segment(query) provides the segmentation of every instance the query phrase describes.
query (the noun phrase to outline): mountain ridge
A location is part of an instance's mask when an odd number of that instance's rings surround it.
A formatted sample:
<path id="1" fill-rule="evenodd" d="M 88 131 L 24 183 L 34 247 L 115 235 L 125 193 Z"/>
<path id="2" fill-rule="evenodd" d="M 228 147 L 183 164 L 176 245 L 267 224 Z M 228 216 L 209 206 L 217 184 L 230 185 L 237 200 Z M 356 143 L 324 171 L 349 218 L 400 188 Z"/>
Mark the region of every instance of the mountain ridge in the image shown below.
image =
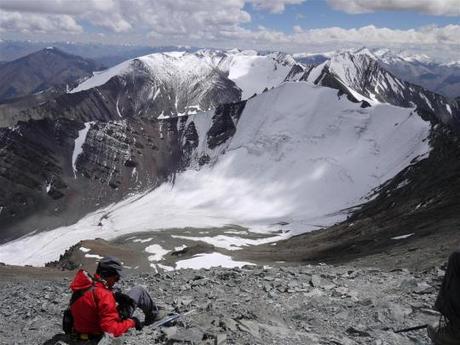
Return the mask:
<path id="1" fill-rule="evenodd" d="M 44 141 L 54 136 L 61 123 L 53 121 L 65 116 L 71 137 L 61 137 L 62 152 L 44 150 L 45 162 L 60 162 L 56 171 L 32 171 L 31 185 L 41 200 L 45 199 L 43 212 L 48 212 L 54 221 L 44 218 L 43 229 L 66 225 L 80 219 L 83 214 L 96 210 L 87 229 L 96 226 L 101 234 L 105 226 L 114 222 L 109 214 L 119 217 L 116 212 L 104 212 L 100 208 L 134 194 L 141 199 L 150 188 L 172 194 L 170 200 L 153 197 L 162 205 L 158 211 L 173 210 L 175 200 L 169 186 L 183 191 L 184 203 L 180 208 L 189 209 L 191 213 L 210 205 L 219 206 L 205 213 L 218 215 L 228 223 L 246 219 L 249 224 L 265 217 L 267 224 L 291 223 L 290 227 L 306 230 L 310 225 L 302 224 L 301 213 L 289 218 L 289 208 L 298 209 L 301 198 L 298 193 L 308 184 L 299 183 L 285 201 L 276 197 L 276 190 L 280 194 L 298 178 L 294 175 L 284 183 L 262 186 L 268 195 L 256 190 L 255 172 L 268 176 L 264 181 L 283 181 L 295 170 L 282 173 L 286 169 L 270 170 L 270 164 L 261 170 L 256 165 L 238 172 L 230 169 L 232 156 L 237 166 L 245 167 L 247 162 L 262 162 L 260 157 L 269 157 L 274 165 L 287 159 L 289 167 L 296 166 L 296 160 L 285 148 L 305 147 L 297 155 L 303 158 L 315 144 L 326 140 L 326 147 L 342 150 L 344 145 L 326 139 L 342 135 L 359 143 L 355 151 L 371 162 L 382 153 L 390 152 L 393 156 L 386 160 L 395 164 L 391 167 L 378 166 L 388 173 L 379 171 L 363 177 L 351 176 L 339 156 L 312 155 L 310 164 L 300 167 L 298 171 L 310 171 L 311 181 L 325 177 L 345 181 L 367 181 L 370 175 L 373 182 L 355 187 L 361 194 L 321 214 L 339 221 L 345 211 L 356 204 L 375 188 L 409 165 L 425 159 L 429 151 L 426 138 L 432 127 L 440 122 L 433 104 L 446 107 L 445 98 L 434 94 L 429 96 L 438 102 L 416 108 L 406 99 L 393 98 L 396 106 L 383 104 L 404 87 L 411 87 L 384 71 L 364 54 L 354 61 L 360 65 L 346 65 L 356 78 L 339 78 L 348 74 L 333 74 L 335 66 L 301 66 L 282 55 L 260 56 L 253 52 L 236 52 L 236 69 L 229 67 L 235 60 L 223 60 L 229 63 L 217 72 L 207 64 L 203 65 L 209 85 L 198 91 L 199 96 L 211 94 L 212 106 L 207 112 L 186 97 L 176 97 L 184 79 L 167 76 L 172 85 L 165 83 L 157 96 L 158 88 L 149 69 L 139 60 L 133 60 L 134 73 L 113 75 L 100 85 L 73 93 L 63 95 L 28 112 L 28 117 L 46 118 L 3 129 L 5 163 L 1 170 L 6 181 L 15 181 L 15 175 L 7 173 L 12 164 L 22 177 L 23 157 L 9 140 L 13 134 L 18 146 L 24 141 L 22 127 L 30 126 L 29 132 L 37 125 L 47 127 Z M 11 233 L 24 231 L 38 219 L 33 217 L 15 225 L 17 210 L 28 211 L 31 216 L 38 201 L 13 189 L 3 193 L 2 205 L 13 199 L 16 210 L 2 210 L 0 220 L 11 222 Z M 263 73 L 247 70 L 255 60 L 264 72 L 274 72 L 275 78 L 257 79 L 258 95 L 242 102 L 241 76 Z M 373 100 L 361 94 L 369 87 L 365 76 L 375 77 L 374 84 L 387 77 L 401 87 L 387 94 L 378 88 L 380 100 Z M 224 202 L 217 187 L 207 194 L 212 198 L 195 198 L 199 193 L 186 194 L 195 186 L 198 191 L 210 181 L 226 190 L 239 207 L 233 207 Z M 173 53 L 157 55 L 169 63 L 187 55 L 197 59 L 199 54 L 207 61 L 222 61 L 222 53 L 204 51 L 197 54 Z M 311 129 L 301 121 L 315 123 L 314 113 L 324 113 L 338 123 L 317 123 L 320 134 L 301 139 Z M 382 149 L 381 135 L 388 135 L 393 143 L 402 138 L 410 141 L 400 147 L 417 149 L 407 151 Z M 251 204 L 263 205 L 251 216 L 244 212 L 244 195 L 266 195 L 262 200 L 252 200 Z M 70 221 L 59 225 L 59 217 L 64 217 L 66 202 L 74 200 L 84 208 L 73 206 L 76 212 L 65 215 Z M 240 193 L 234 188 L 226 188 L 240 181 L 248 193 Z M 309 222 L 316 228 L 333 224 L 316 222 L 313 213 Z M 417 128 L 415 138 L 409 129 L 412 123 Z M 232 101 L 219 105 L 223 95 Z M 76 145 L 84 128 L 85 134 L 81 144 Z M 355 102 L 361 99 L 361 105 L 346 101 L 344 95 Z M 404 153 L 407 159 L 400 161 L 395 158 Z M 415 97 L 415 92 L 406 91 L 407 97 Z M 304 209 L 322 209 L 313 204 Z M 216 218 L 206 218 L 210 224 L 215 224 Z M 289 119 L 299 125 L 290 128 Z M 269 82 L 281 83 L 272 89 Z M 375 99 L 375 84 L 370 90 Z M 161 95 L 166 103 L 158 103 Z M 194 71 L 196 66 L 186 66 Z M 218 82 L 209 77 L 217 76 Z M 305 132 L 296 132 L 303 127 Z"/>

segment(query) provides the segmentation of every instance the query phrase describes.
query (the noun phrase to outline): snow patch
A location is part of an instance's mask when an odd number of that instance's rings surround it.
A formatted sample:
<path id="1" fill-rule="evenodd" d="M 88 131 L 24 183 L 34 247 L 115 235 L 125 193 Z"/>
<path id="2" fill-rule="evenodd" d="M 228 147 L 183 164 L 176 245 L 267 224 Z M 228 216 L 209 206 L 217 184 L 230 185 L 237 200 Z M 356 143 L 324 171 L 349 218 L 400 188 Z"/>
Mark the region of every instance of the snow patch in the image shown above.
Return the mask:
<path id="1" fill-rule="evenodd" d="M 420 96 L 425 102 L 432 111 L 434 111 L 434 109 L 431 103 L 427 97 L 426 97 L 424 93 L 419 93 Z"/>
<path id="2" fill-rule="evenodd" d="M 165 255 L 171 251 L 165 249 L 156 243 L 145 248 L 145 250 L 148 254 L 149 253 L 154 255 L 150 255 L 148 258 L 149 261 L 161 261 L 164 255 Z"/>
<path id="3" fill-rule="evenodd" d="M 145 243 L 149 242 L 153 240 L 153 238 L 149 237 L 151 238 L 143 239 L 134 239 L 133 242 L 141 243 Z"/>
<path id="4" fill-rule="evenodd" d="M 72 165 L 74 176 L 75 179 L 76 177 L 76 171 L 77 173 L 76 163 L 78 156 L 83 152 L 83 148 L 82 147 L 86 139 L 87 134 L 93 122 L 86 122 L 83 129 L 79 131 L 78 136 L 75 140 L 74 145 L 74 149 L 72 155 Z"/>
<path id="5" fill-rule="evenodd" d="M 125 74 L 132 70 L 132 64 L 135 59 L 131 59 L 123 62 L 106 70 L 101 71 L 93 72 L 93 76 L 83 82 L 69 92 L 70 93 L 74 93 L 90 89 L 104 84 L 109 81 L 112 77 Z"/>
<path id="6" fill-rule="evenodd" d="M 216 267 L 230 268 L 237 267 L 241 267 L 247 265 L 255 265 L 248 262 L 234 261 L 231 257 L 218 253 L 210 253 L 208 254 L 199 254 L 189 259 L 183 260 L 176 262 L 176 269 L 189 269 L 187 268 L 196 269 Z"/>
<path id="7" fill-rule="evenodd" d="M 165 271 L 174 271 L 174 268 L 172 267 L 160 264 L 154 264 L 158 267 L 164 270 Z"/>
<path id="8" fill-rule="evenodd" d="M 99 255 L 95 254 L 85 254 L 85 257 L 88 258 L 94 258 L 98 260 L 102 259 L 103 257 Z"/>
<path id="9" fill-rule="evenodd" d="M 230 236 L 220 235 L 212 237 L 196 237 L 177 235 L 173 235 L 170 237 L 174 238 L 183 239 L 193 241 L 202 241 L 210 244 L 216 247 L 221 248 L 228 250 L 238 250 L 245 246 L 263 244 L 281 240 L 287 236 L 279 236 L 260 239 L 255 240 L 244 238 Z"/>
<path id="10" fill-rule="evenodd" d="M 80 247 L 79 250 L 85 253 L 87 253 L 91 251 L 89 248 L 84 247 Z"/>
<path id="11" fill-rule="evenodd" d="M 408 238 L 414 235 L 414 233 L 410 233 L 410 234 L 403 235 L 390 238 L 393 240 L 399 240 Z"/>

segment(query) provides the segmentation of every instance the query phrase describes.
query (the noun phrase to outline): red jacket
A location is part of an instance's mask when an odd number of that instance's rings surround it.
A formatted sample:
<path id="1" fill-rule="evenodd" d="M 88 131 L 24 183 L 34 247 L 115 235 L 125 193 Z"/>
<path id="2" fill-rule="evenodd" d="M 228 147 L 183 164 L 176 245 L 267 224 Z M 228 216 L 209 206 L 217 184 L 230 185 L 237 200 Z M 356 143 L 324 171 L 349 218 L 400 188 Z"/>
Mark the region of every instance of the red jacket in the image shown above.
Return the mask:
<path id="1" fill-rule="evenodd" d="M 87 291 L 71 305 L 71 311 L 74 321 L 73 325 L 74 329 L 77 333 L 83 333 L 95 335 L 101 334 L 105 332 L 109 333 L 116 337 L 125 333 L 131 328 L 135 328 L 135 322 L 131 319 L 121 320 L 116 307 L 116 302 L 112 291 L 102 282 L 92 280 L 85 271 L 81 269 L 77 273 L 70 286 L 73 292 L 87 289 L 94 285 L 94 288 Z"/>

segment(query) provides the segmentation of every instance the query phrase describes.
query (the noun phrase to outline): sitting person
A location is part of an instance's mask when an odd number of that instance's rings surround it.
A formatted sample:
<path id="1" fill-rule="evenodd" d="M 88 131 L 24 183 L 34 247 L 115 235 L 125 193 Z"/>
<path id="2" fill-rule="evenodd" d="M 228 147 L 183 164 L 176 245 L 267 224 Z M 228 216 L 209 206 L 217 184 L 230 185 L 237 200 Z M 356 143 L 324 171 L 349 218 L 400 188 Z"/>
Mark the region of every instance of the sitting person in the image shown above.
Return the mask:
<path id="1" fill-rule="evenodd" d="M 123 275 L 123 269 L 120 260 L 114 257 L 104 257 L 98 264 L 94 277 L 82 269 L 78 271 L 70 286 L 73 292 L 70 304 L 70 309 L 73 319 L 73 332 L 79 335 L 80 339 L 96 339 L 102 337 L 104 333 L 108 333 L 116 337 L 120 336 L 133 327 L 140 331 L 144 325 L 152 324 L 159 316 L 156 307 L 147 291 L 143 288 L 138 286 L 133 288 L 125 295 L 120 292 L 114 292 L 113 287 Z M 132 316 L 137 306 L 144 312 L 145 318 L 143 323 L 137 318 Z"/>
<path id="2" fill-rule="evenodd" d="M 439 324 L 435 327 L 428 325 L 428 335 L 435 345 L 460 345 L 460 250 L 456 250 L 450 255 L 445 275 L 435 303 L 435 309 L 441 313 L 441 319 Z"/>

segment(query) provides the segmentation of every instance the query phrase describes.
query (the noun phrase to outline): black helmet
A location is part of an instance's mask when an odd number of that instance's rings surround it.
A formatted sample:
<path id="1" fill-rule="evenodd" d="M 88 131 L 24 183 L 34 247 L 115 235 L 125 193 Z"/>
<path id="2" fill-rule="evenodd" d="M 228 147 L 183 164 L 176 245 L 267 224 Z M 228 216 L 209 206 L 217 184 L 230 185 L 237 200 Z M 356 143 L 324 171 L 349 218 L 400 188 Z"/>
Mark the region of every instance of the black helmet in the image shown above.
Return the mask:
<path id="1" fill-rule="evenodd" d="M 96 273 L 102 276 L 103 277 L 107 277 L 115 275 L 117 275 L 121 277 L 124 277 L 124 273 L 121 261 L 117 258 L 112 256 L 106 256 L 99 261 L 96 271 Z"/>

